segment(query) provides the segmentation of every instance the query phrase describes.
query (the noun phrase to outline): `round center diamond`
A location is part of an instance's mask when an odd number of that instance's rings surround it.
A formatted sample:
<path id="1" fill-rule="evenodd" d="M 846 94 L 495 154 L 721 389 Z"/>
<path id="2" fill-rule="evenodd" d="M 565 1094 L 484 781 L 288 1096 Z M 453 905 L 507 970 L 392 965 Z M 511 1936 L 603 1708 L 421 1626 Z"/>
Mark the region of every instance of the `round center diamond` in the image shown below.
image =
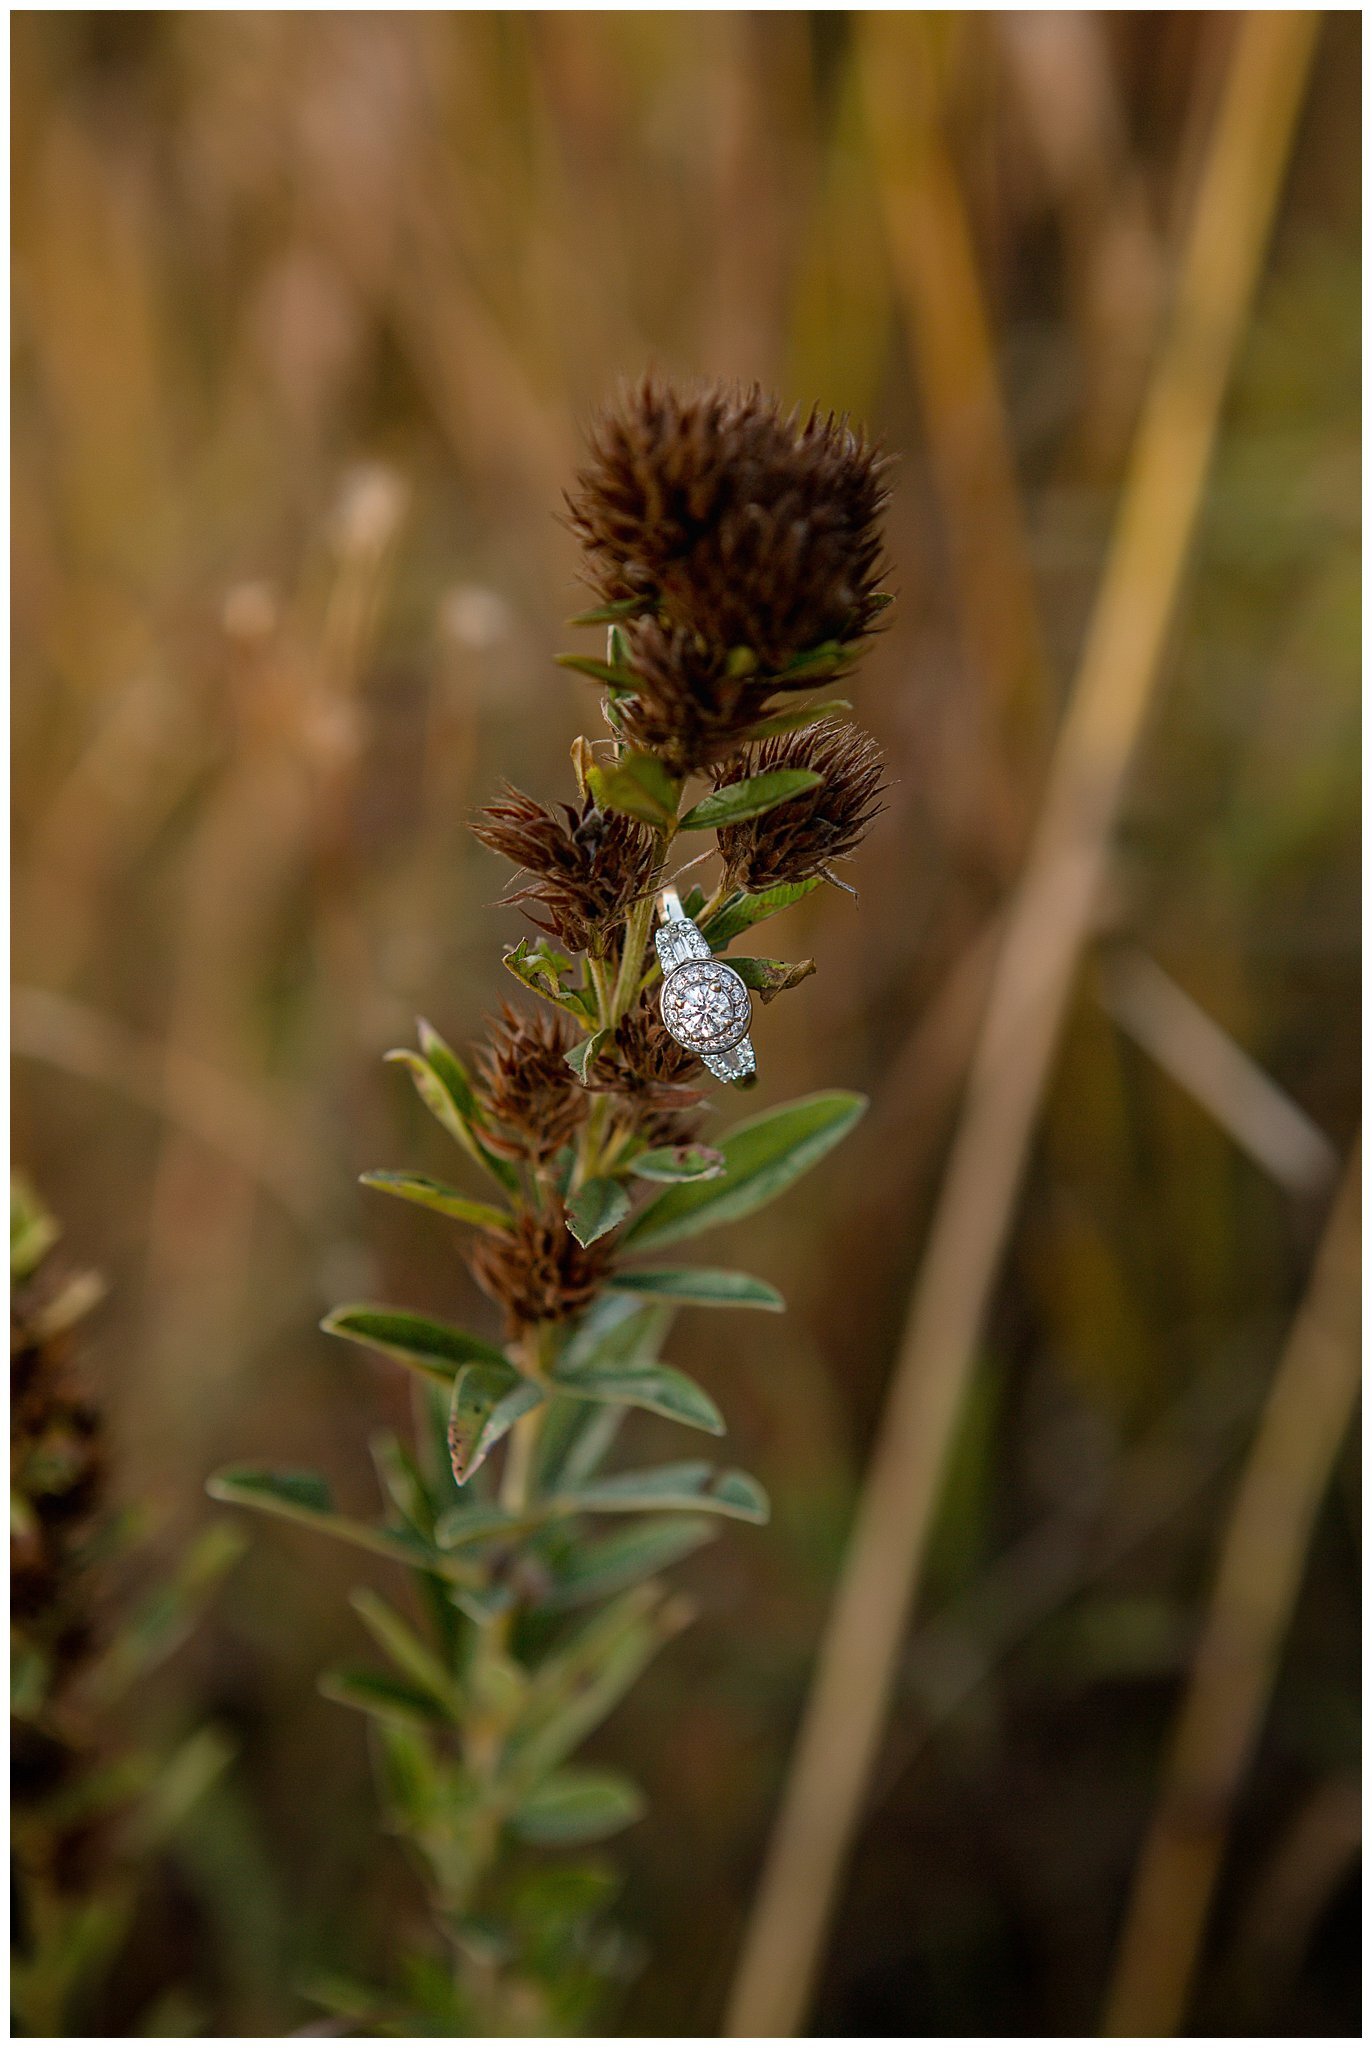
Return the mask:
<path id="1" fill-rule="evenodd" d="M 687 1049 L 699 1053 L 719 1053 L 736 1045 L 747 1033 L 751 1015 L 751 1000 L 746 986 L 735 971 L 717 960 L 688 961 L 670 974 L 663 985 L 660 1004 L 663 1021 L 674 1038 Z"/>

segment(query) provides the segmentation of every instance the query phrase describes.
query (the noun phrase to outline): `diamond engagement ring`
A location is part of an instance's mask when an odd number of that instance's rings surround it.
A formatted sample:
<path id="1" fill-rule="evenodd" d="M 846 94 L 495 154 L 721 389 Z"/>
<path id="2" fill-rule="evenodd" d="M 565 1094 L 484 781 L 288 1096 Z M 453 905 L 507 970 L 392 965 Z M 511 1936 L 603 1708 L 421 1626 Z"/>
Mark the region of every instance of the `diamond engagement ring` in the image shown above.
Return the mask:
<path id="1" fill-rule="evenodd" d="M 700 1056 L 707 1069 L 722 1081 L 744 1081 L 756 1074 L 756 1061 L 748 1034 L 752 1005 L 748 988 L 734 969 L 712 955 L 710 946 L 695 923 L 685 915 L 677 891 L 668 888 L 660 899 L 660 925 L 654 939 L 663 977 L 660 1004 L 661 1019 L 674 1040 L 685 1049 Z"/>

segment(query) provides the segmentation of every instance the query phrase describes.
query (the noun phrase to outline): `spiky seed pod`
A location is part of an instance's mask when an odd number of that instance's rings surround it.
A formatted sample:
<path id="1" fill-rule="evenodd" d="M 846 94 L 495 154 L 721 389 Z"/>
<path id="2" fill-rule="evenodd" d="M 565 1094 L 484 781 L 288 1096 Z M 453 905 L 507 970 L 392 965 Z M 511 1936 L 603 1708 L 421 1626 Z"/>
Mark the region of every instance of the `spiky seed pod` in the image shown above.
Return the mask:
<path id="1" fill-rule="evenodd" d="M 474 1278 L 487 1295 L 503 1307 L 511 1336 L 538 1322 L 564 1320 L 584 1312 L 602 1287 L 613 1257 L 613 1237 L 602 1238 L 583 1248 L 571 1233 L 561 1203 L 556 1200 L 545 1214 L 520 1213 L 510 1234 L 481 1233 L 472 1241 L 467 1254 Z"/>
<path id="2" fill-rule="evenodd" d="M 470 828 L 481 843 L 509 860 L 529 878 L 503 898 L 506 903 L 537 904 L 547 913 L 543 918 L 526 909 L 529 920 L 571 951 L 604 956 L 610 937 L 633 901 L 645 889 L 652 871 L 652 836 L 646 829 L 621 813 L 599 811 L 588 799 L 579 806 L 563 804 L 555 811 L 507 783 L 505 799 L 484 809 Z"/>
<path id="3" fill-rule="evenodd" d="M 720 777 L 717 785 L 778 769 L 811 770 L 824 778 L 820 785 L 760 815 L 720 830 L 719 842 L 729 886 L 756 892 L 826 874 L 834 862 L 854 852 L 882 808 L 884 758 L 876 740 L 853 725 L 826 723 L 792 734 L 777 736 L 750 748 Z"/>
<path id="4" fill-rule="evenodd" d="M 587 552 L 590 581 L 606 602 L 638 598 L 715 649 L 750 648 L 764 667 L 778 668 L 796 654 L 821 642 L 851 640 L 867 630 L 873 619 L 881 566 L 880 515 L 886 498 L 885 461 L 835 414 L 788 415 L 759 389 L 710 386 L 679 394 L 649 377 L 597 423 L 591 435 L 591 457 L 568 500 L 572 525 Z"/>
<path id="5" fill-rule="evenodd" d="M 708 647 L 689 629 L 664 627 L 657 618 L 630 621 L 624 628 L 637 681 L 635 693 L 620 700 L 619 717 L 627 739 L 659 756 L 672 774 L 680 777 L 711 768 L 738 750 L 743 734 L 764 708 L 771 687 L 730 672 L 726 653 L 718 647 Z"/>
<path id="6" fill-rule="evenodd" d="M 702 1071 L 699 1059 L 672 1039 L 661 1021 L 654 996 L 645 994 L 619 1023 L 612 1038 L 601 1050 L 587 1079 L 590 1090 L 613 1097 L 617 1124 L 627 1127 L 650 1148 L 685 1144 L 696 1138 L 699 1113 L 705 1099 L 703 1091 L 693 1084 Z"/>
<path id="7" fill-rule="evenodd" d="M 588 1097 L 569 1067 L 565 1056 L 573 1037 L 560 1015 L 549 1012 L 520 1012 L 505 1003 L 498 1019 L 490 1021 L 487 1044 L 478 1055 L 477 1093 L 488 1118 L 502 1128 L 484 1133 L 487 1146 L 512 1158 L 527 1158 L 542 1165 L 575 1139 L 588 1110 Z"/>

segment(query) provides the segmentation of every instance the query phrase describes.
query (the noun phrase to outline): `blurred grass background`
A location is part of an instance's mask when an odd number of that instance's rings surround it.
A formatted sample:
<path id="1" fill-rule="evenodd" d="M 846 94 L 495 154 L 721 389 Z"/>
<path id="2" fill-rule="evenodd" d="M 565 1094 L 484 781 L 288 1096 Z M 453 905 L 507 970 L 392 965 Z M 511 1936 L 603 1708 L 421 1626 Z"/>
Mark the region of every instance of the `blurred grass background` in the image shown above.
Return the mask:
<path id="1" fill-rule="evenodd" d="M 788 912 L 775 948 L 821 971 L 764 1018 L 763 1098 L 826 1084 L 866 1088 L 874 1108 L 825 1179 L 739 1233 L 738 1260 L 784 1288 L 787 1319 L 684 1318 L 675 1354 L 725 1405 L 732 1451 L 774 1494 L 771 1529 L 728 1534 L 686 1569 L 706 1609 L 599 1739 L 653 1794 L 652 1819 L 625 1838 L 626 1915 L 650 1957 L 622 2017 L 632 2032 L 713 2032 L 956 1109 L 998 908 L 1024 849 L 1235 27 L 1221 14 L 326 14 L 25 14 L 13 18 L 14 1149 L 111 1290 L 92 1345 L 125 1495 L 157 1520 L 168 1556 L 206 1516 L 205 1473 L 239 1456 L 326 1467 L 345 1498 L 370 1498 L 366 1436 L 402 1397 L 391 1376 L 314 1333 L 339 1295 L 375 1292 L 472 1319 L 485 1314 L 442 1231 L 365 1197 L 364 1167 L 442 1162 L 384 1051 L 423 1010 L 456 1044 L 509 989 L 498 951 L 521 927 L 464 819 L 505 774 L 545 797 L 566 793 L 566 748 L 596 713 L 550 660 L 581 597 L 557 509 L 589 410 L 642 366 L 745 377 L 861 416 L 900 457 L 888 535 L 899 602 L 859 684 L 859 710 L 891 753 L 893 792 L 854 880 Z M 1317 1132 L 1342 1156 L 1358 1122 L 1360 20 L 1326 18 L 1269 264 L 1237 367 L 1179 628 L 1132 790 L 1097 947 L 1080 984 L 938 1531 L 930 1585 L 814 2015 L 820 2033 L 1089 2033 L 1236 1468 L 1306 1279 L 1327 1195 Z M 118 2033 L 173 1974 L 210 2031 L 279 2033 L 308 2016 L 298 1980 L 321 1963 L 377 1968 L 419 1907 L 398 1858 L 376 1840 L 361 1726 L 314 1695 L 315 1670 L 354 1649 L 348 1557 L 264 1527 L 205 1630 L 158 1687 L 236 1735 L 241 1755 L 146 1906 L 104 2019 Z M 1351 1444 L 1317 1530 L 1269 1724 L 1244 1796 L 1192 2018 L 1197 2033 L 1357 2031 L 1358 1481 Z M 1306 1120 L 1308 1172 L 1265 1170 L 1166 1068 L 1178 1045 L 1157 967 L 1259 1064 Z"/>

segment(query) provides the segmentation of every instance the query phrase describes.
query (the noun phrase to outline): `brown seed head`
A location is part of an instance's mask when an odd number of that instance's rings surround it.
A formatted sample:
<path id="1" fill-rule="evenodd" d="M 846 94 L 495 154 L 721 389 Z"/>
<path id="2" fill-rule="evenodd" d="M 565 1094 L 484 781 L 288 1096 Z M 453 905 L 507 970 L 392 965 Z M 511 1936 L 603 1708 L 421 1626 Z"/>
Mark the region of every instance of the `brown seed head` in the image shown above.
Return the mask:
<path id="1" fill-rule="evenodd" d="M 661 1021 L 654 994 L 645 994 L 620 1022 L 612 1039 L 601 1049 L 587 1082 L 593 1092 L 609 1094 L 616 1100 L 618 1119 L 653 1147 L 686 1143 L 695 1136 L 698 1113 L 705 1096 L 694 1083 L 702 1071 L 699 1059 L 674 1041 Z"/>
<path id="2" fill-rule="evenodd" d="M 583 1248 L 571 1234 L 561 1204 L 556 1201 L 547 1214 L 520 1213 L 511 1234 L 482 1233 L 471 1242 L 467 1254 L 473 1276 L 486 1294 L 503 1307 L 511 1336 L 535 1323 L 570 1318 L 586 1310 L 602 1286 L 613 1255 L 613 1236 L 606 1236 Z"/>
<path id="3" fill-rule="evenodd" d="M 795 733 L 772 738 L 748 749 L 719 779 L 724 783 L 778 769 L 809 770 L 823 775 L 823 783 L 759 816 L 722 829 L 718 839 L 729 885 L 754 892 L 819 876 L 859 846 L 882 807 L 884 760 L 876 740 L 853 725 L 826 723 Z"/>
<path id="4" fill-rule="evenodd" d="M 638 598 L 715 649 L 751 648 L 763 667 L 778 668 L 800 651 L 829 640 L 851 640 L 872 624 L 881 566 L 880 515 L 887 495 L 884 460 L 846 422 L 832 414 L 788 415 L 760 390 L 714 385 L 679 393 L 649 377 L 598 423 L 591 434 L 590 457 L 568 502 L 573 527 L 587 552 L 590 579 L 605 602 Z"/>
<path id="5" fill-rule="evenodd" d="M 601 812 L 588 799 L 579 807 L 563 804 L 556 812 L 508 784 L 504 799 L 484 809 L 471 829 L 481 843 L 514 863 L 527 878 L 504 898 L 504 902 L 539 905 L 547 915 L 541 917 L 526 909 L 530 921 L 574 952 L 604 953 L 611 935 L 651 876 L 652 838 L 646 829 L 621 813 Z"/>
<path id="6" fill-rule="evenodd" d="M 487 1046 L 478 1055 L 477 1093 L 487 1116 L 504 1129 L 483 1134 L 492 1149 L 512 1157 L 525 1157 L 542 1164 L 575 1139 L 588 1109 L 588 1097 L 564 1058 L 573 1037 L 560 1015 L 545 1011 L 522 1013 L 505 1004 L 498 1019 L 490 1021 Z"/>

